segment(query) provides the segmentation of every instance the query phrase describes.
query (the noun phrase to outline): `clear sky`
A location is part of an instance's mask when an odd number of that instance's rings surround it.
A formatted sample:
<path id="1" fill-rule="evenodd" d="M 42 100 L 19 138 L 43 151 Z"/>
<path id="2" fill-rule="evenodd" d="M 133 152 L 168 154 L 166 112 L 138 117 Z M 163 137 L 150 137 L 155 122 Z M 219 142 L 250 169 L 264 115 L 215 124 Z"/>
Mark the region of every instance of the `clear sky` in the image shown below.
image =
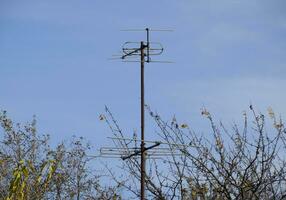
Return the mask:
<path id="1" fill-rule="evenodd" d="M 286 110 L 285 78 L 286 70 L 286 1 L 282 0 L 172 0 L 141 1 L 131 0 L 27 0 L 0 0 L 0 109 L 7 110 L 10 116 L 17 121 L 29 121 L 33 115 L 37 116 L 39 129 L 43 133 L 49 133 L 56 142 L 68 138 L 74 134 L 85 137 L 97 146 L 107 142 L 106 136 L 110 136 L 110 130 L 97 118 L 104 110 L 104 105 L 108 105 L 124 129 L 126 128 L 128 137 L 132 134 L 133 129 L 140 130 L 140 84 L 138 63 L 125 63 L 107 60 L 114 54 L 118 54 L 124 41 L 139 41 L 144 39 L 144 33 L 136 32 L 121 32 L 120 29 L 149 27 L 156 29 L 165 28 L 174 30 L 174 32 L 154 32 L 151 36 L 152 41 L 162 42 L 165 49 L 164 55 L 152 59 L 174 61 L 174 64 L 146 64 L 146 103 L 168 120 L 175 114 L 181 121 L 186 122 L 196 131 L 204 130 L 206 125 L 200 113 L 202 107 L 208 108 L 218 119 L 228 123 L 240 119 L 243 110 L 247 109 L 251 101 L 259 111 L 264 112 L 270 106 L 284 117 Z M 152 130 L 147 123 L 148 137 L 152 137 Z"/>

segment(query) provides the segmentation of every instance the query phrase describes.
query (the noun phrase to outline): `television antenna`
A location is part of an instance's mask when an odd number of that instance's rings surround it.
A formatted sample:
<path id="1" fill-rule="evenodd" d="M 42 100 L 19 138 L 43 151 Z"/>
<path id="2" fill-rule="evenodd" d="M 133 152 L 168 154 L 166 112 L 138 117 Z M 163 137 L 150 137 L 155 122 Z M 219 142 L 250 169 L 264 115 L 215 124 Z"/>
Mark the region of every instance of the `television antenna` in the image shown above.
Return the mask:
<path id="1" fill-rule="evenodd" d="M 144 76 L 144 67 L 145 63 L 155 62 L 158 63 L 173 63 L 169 61 L 153 61 L 150 56 L 155 56 L 163 54 L 164 49 L 162 44 L 158 42 L 150 42 L 150 32 L 156 31 L 165 32 L 169 32 L 173 30 L 161 29 L 153 29 L 147 28 L 143 29 L 126 29 L 121 31 L 142 31 L 146 33 L 146 41 L 136 42 L 129 41 L 124 43 L 122 47 L 122 54 L 113 58 L 114 59 L 120 59 L 124 62 L 139 62 L 141 70 L 140 73 L 140 77 L 141 103 L 140 107 L 141 115 L 141 135 L 140 140 L 135 139 L 121 138 L 110 138 L 113 140 L 117 140 L 123 142 L 129 141 L 140 142 L 140 147 L 131 148 L 105 147 L 100 148 L 100 156 L 103 157 L 121 158 L 121 159 L 125 160 L 135 156 L 140 156 L 141 163 L 140 164 L 140 186 L 141 184 L 140 193 L 140 199 L 145 200 L 146 162 L 146 158 L 157 158 L 161 156 L 179 155 L 181 153 L 171 152 L 166 148 L 158 148 L 159 144 L 160 145 L 164 143 L 157 141 L 145 141 L 145 114 L 144 109 L 145 105 Z M 146 143 L 150 143 L 148 147 L 145 147 Z M 147 156 L 147 151 L 151 153 Z M 137 58 L 137 59 L 133 60 L 131 58 Z"/>

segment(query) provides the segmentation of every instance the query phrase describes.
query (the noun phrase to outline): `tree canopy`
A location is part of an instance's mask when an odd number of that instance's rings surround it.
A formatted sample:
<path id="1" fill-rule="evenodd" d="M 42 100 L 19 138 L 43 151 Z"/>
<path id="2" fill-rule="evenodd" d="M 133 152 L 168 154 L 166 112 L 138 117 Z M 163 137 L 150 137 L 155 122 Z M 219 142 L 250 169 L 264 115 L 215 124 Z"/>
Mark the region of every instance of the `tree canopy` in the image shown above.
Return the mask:
<path id="1" fill-rule="evenodd" d="M 156 131 L 159 144 L 157 156 L 147 151 L 147 175 L 146 180 L 147 199 L 167 200 L 172 199 L 190 200 L 197 199 L 282 199 L 286 199 L 286 162 L 285 158 L 286 138 L 286 131 L 281 117 L 277 117 L 270 108 L 267 116 L 256 112 L 252 105 L 247 112 L 243 113 L 242 119 L 243 123 L 238 124 L 234 123 L 231 128 L 227 128 L 222 122 L 216 122 L 210 112 L 204 108 L 200 114 L 209 121 L 211 133 L 207 136 L 196 133 L 188 124 L 178 122 L 176 117 L 169 121 L 164 120 L 159 114 L 152 111 L 149 106 L 145 106 L 156 125 Z M 0 150 L 0 199 L 6 200 L 57 199 L 98 199 L 109 200 L 138 198 L 140 194 L 140 159 L 136 156 L 118 160 L 120 170 L 113 170 L 107 163 L 105 172 L 97 172 L 97 166 L 92 165 L 91 158 L 88 154 L 91 147 L 82 137 L 74 137 L 68 142 L 61 142 L 56 147 L 51 148 L 48 135 L 41 135 L 37 133 L 36 118 L 25 124 L 14 123 L 3 110 L 0 114 L 1 133 Z M 132 142 L 124 140 L 124 132 L 107 107 L 106 113 L 99 116 L 101 121 L 105 121 L 110 129 L 111 133 L 117 138 L 122 138 L 113 141 L 117 148 L 123 149 L 123 156 L 130 155 L 137 145 L 136 136 Z M 101 180 L 107 176 L 113 181 L 113 185 L 108 185 Z"/>

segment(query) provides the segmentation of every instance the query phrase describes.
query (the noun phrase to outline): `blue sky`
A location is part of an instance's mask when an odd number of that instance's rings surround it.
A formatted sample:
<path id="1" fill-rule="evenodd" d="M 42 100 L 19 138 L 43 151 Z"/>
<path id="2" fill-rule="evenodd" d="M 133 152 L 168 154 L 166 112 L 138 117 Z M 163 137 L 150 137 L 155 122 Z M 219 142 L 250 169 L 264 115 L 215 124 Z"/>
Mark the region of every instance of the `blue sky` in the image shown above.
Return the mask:
<path id="1" fill-rule="evenodd" d="M 183 122 L 187 122 L 196 131 L 200 132 L 206 130 L 206 124 L 200 113 L 201 107 L 207 107 L 218 119 L 228 123 L 239 120 L 243 110 L 247 109 L 251 101 L 259 111 L 265 112 L 269 106 L 284 117 L 286 110 L 285 102 L 286 46 L 286 2 L 282 0 L 269 1 L 263 0 L 202 0 L 198 1 L 188 0 L 173 1 L 169 0 L 143 1 L 126 0 L 122 1 L 78 0 L 38 0 L 12 1 L 0 0 L 0 109 L 7 110 L 11 117 L 17 121 L 29 121 L 33 115 L 37 116 L 39 129 L 43 133 L 49 133 L 55 142 L 68 138 L 74 134 L 85 137 L 97 146 L 109 142 L 106 138 L 110 133 L 105 124 L 99 121 L 97 116 L 104 111 L 104 105 L 109 106 L 123 128 L 127 130 L 126 134 L 130 136 L 133 130 L 140 130 L 140 113 L 139 68 L 138 63 L 125 63 L 107 60 L 114 54 L 118 54 L 124 41 L 140 41 L 144 39 L 144 33 L 136 32 L 120 32 L 126 28 L 170 28 L 175 31 L 169 33 L 153 32 L 150 40 L 161 42 L 165 49 L 164 55 L 153 59 L 174 61 L 174 64 L 146 64 L 146 102 L 167 119 L 175 115 Z M 148 138 L 152 137 L 153 127 L 147 124 Z"/>

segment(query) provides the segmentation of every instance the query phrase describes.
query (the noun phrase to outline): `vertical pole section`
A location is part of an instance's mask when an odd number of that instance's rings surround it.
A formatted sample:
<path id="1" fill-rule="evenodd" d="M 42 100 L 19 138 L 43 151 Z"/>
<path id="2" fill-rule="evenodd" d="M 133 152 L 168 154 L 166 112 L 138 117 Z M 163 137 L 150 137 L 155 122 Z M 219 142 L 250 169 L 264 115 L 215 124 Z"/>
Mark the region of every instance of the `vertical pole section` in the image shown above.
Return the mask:
<path id="1" fill-rule="evenodd" d="M 147 38 L 147 60 L 148 64 L 150 61 L 150 57 L 149 53 L 150 47 L 149 34 L 149 28 L 146 28 Z"/>
<path id="2" fill-rule="evenodd" d="M 141 200 L 145 200 L 145 151 L 144 132 L 144 125 L 145 127 L 144 120 L 144 105 L 145 107 L 144 98 L 144 66 L 145 58 L 144 51 L 145 47 L 144 42 L 141 42 L 140 51 L 141 49 Z"/>

